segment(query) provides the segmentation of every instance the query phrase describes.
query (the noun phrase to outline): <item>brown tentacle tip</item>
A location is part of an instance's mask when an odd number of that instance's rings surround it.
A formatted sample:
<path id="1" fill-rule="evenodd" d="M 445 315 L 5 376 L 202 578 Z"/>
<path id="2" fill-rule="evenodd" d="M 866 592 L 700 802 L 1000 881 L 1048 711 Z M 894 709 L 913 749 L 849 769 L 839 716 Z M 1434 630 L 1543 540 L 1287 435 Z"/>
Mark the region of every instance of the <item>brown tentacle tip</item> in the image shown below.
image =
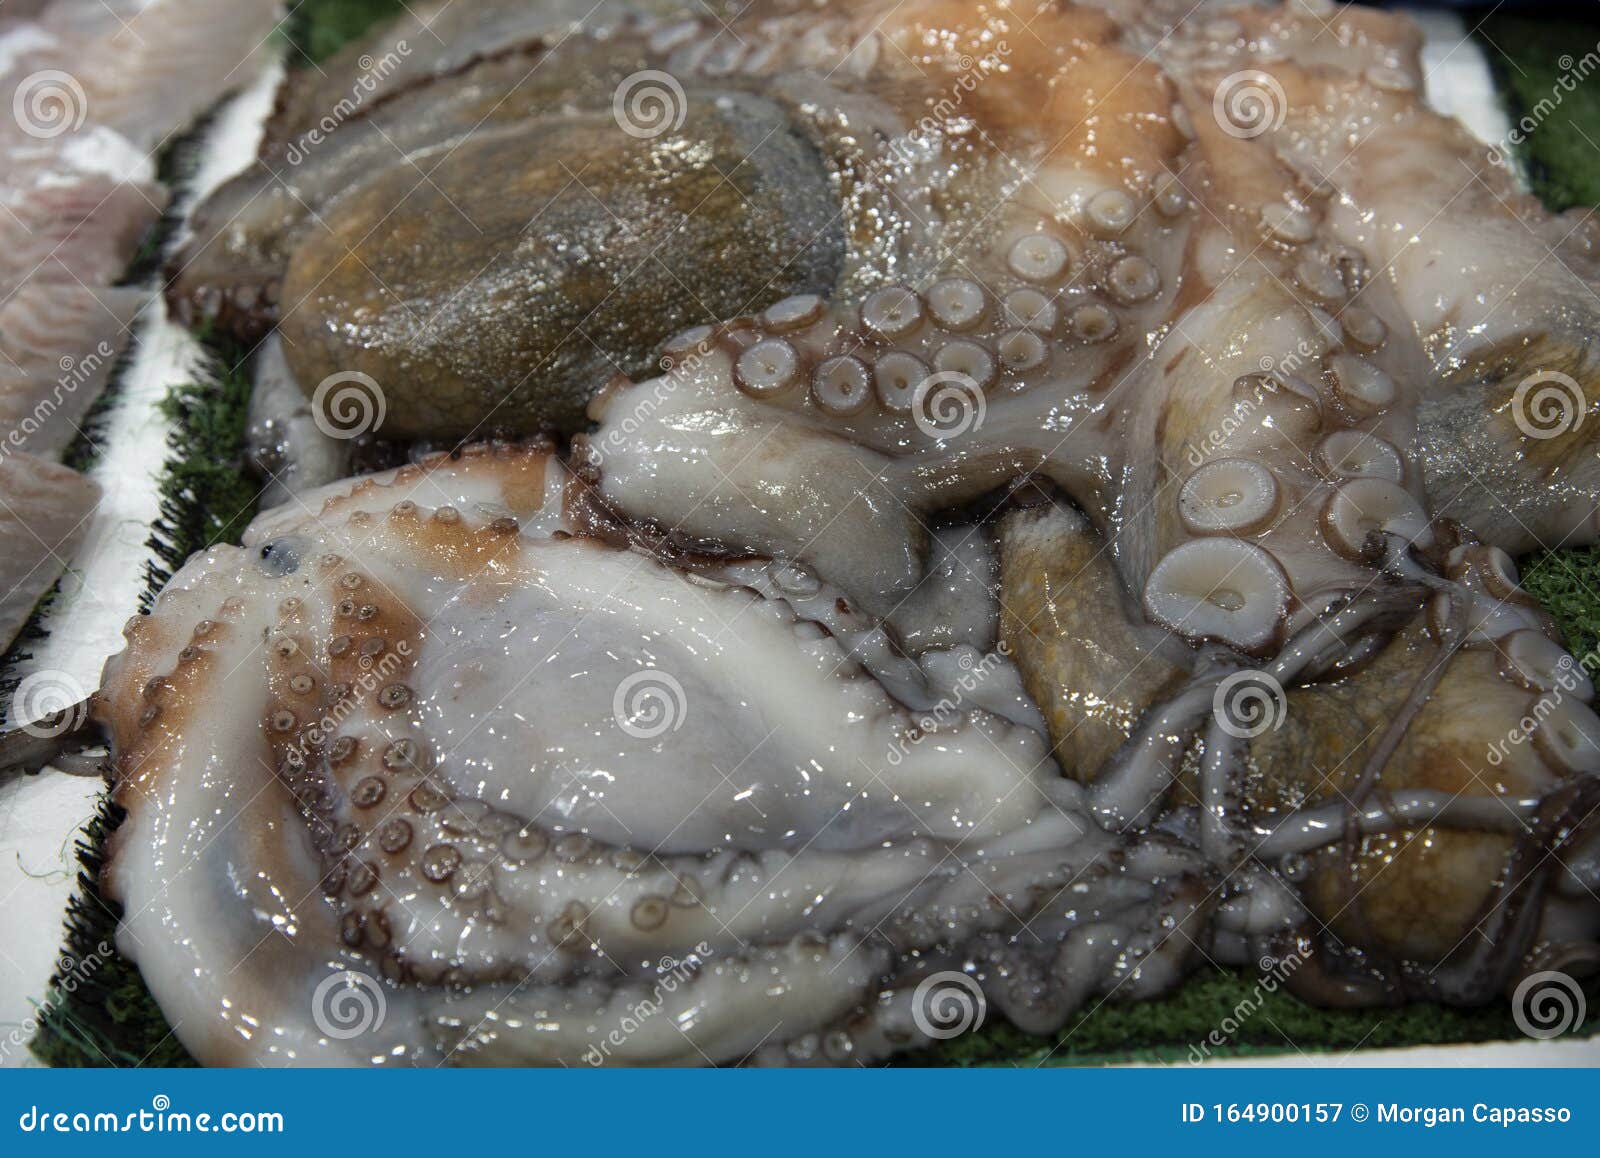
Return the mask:
<path id="1" fill-rule="evenodd" d="M 189 329 L 230 335 L 243 342 L 255 344 L 272 332 L 278 322 L 281 281 L 276 275 L 265 275 L 220 286 L 214 277 L 199 285 L 193 284 L 185 274 L 185 266 L 176 259 L 163 270 L 166 283 L 164 297 L 169 315 Z"/>
<path id="2" fill-rule="evenodd" d="M 1415 997 L 1465 1005 L 1483 1004 L 1508 988 L 1523 971 L 1540 926 L 1544 899 L 1555 871 L 1562 866 L 1554 851 L 1600 809 L 1600 778 L 1585 776 L 1562 785 L 1546 796 L 1534 821 L 1513 846 L 1497 887 L 1490 891 L 1471 933 L 1446 960 L 1431 968 L 1409 962 L 1402 967 L 1408 992 Z"/>
<path id="3" fill-rule="evenodd" d="M 1381 968 L 1363 953 L 1328 941 L 1327 937 L 1302 926 L 1286 930 L 1266 940 L 1264 953 L 1258 954 L 1264 964 L 1269 958 L 1273 963 L 1267 970 L 1281 970 L 1287 990 L 1308 1003 L 1321 1008 L 1350 1009 L 1399 1006 L 1406 1000 L 1403 985 L 1395 974 Z"/>

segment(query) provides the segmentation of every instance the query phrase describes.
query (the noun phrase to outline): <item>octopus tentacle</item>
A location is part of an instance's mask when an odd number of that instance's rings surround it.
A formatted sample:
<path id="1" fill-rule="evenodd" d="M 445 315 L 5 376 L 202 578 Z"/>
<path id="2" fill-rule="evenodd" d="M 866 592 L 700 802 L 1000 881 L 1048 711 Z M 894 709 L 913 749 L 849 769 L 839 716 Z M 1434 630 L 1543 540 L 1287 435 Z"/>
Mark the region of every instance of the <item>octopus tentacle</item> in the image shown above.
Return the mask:
<path id="1" fill-rule="evenodd" d="M 1185 850 L 1117 840 L 1095 825 L 1034 727 L 990 713 L 975 686 L 948 712 L 919 711 L 895 697 L 935 695 L 938 649 L 916 662 L 818 580 L 767 561 L 704 563 L 692 571 L 566 529 L 574 478 L 542 443 L 438 457 L 326 491 L 316 515 L 269 512 L 237 548 L 219 548 L 188 563 L 110 666 L 94 712 L 113 737 L 118 801 L 128 810 L 105 882 L 127 911 L 120 944 L 153 973 L 186 981 L 157 987 L 163 1006 L 208 1025 L 193 1047 L 213 1061 L 584 1061 L 593 1026 L 656 988 L 653 961 L 698 960 L 662 1007 L 683 1013 L 677 1033 L 654 1028 L 617 1046 L 613 1061 L 741 1060 L 774 1033 L 836 1035 L 842 1022 L 871 1024 L 903 961 L 1011 944 L 975 982 L 1015 1002 L 1015 956 L 1052 993 L 1058 968 L 1088 986 L 1164 987 L 1188 965 L 1215 895 L 1203 866 Z M 352 972 L 382 989 L 393 1024 L 353 1045 L 313 1018 L 265 1038 L 255 1031 Z M 821 749 L 799 721 L 821 717 L 846 721 Z M 877 1057 L 890 1040 L 865 1030 L 851 1047 L 853 1057 Z M 1085 925 L 1096 927 L 1092 955 L 1065 948 Z M 261 954 L 274 975 L 235 984 Z M 241 792 L 251 799 L 237 829 L 226 803 Z M 485 647 L 484 624 L 504 624 L 501 644 Z"/>
<path id="2" fill-rule="evenodd" d="M 275 318 L 300 387 L 353 365 L 386 382 L 392 435 L 464 438 L 491 425 L 585 431 L 563 465 L 548 444 L 480 449 L 313 494 L 316 518 L 283 510 L 188 566 L 109 672 L 101 704 L 142 852 L 120 849 L 112 878 L 137 943 L 153 906 L 175 927 L 215 913 L 225 882 L 187 893 L 157 887 L 180 818 L 223 841 L 208 867 L 265 860 L 288 891 L 202 939 L 219 955 L 265 935 L 277 970 L 243 1004 L 274 1009 L 339 965 L 376 966 L 404 1013 L 395 1060 L 573 1060 L 584 1032 L 651 990 L 650 956 L 705 950 L 671 1011 L 609 1061 L 866 1059 L 928 1039 L 916 995 L 940 973 L 958 973 L 1023 1027 L 1047 1033 L 1092 993 L 1148 994 L 1173 983 L 1199 946 L 1237 964 L 1260 946 L 1305 957 L 1298 991 L 1330 1003 L 1488 999 L 1534 954 L 1594 941 L 1592 804 L 1600 761 L 1593 686 L 1524 592 L 1506 550 L 1600 533 L 1592 429 L 1529 430 L 1531 390 L 1556 385 L 1579 414 L 1595 395 L 1592 229 L 1543 262 L 1554 235 L 1480 149 L 1422 105 L 1416 34 L 1382 12 L 1247 6 L 1199 23 L 1175 0 L 1044 6 L 1019 33 L 1011 10 L 967 3 L 830 9 L 758 0 L 722 28 L 644 4 L 520 77 L 538 19 L 507 10 L 446 57 L 414 65 L 300 172 L 304 207 L 270 163 L 290 148 L 297 111 L 286 104 L 267 157 L 212 206 L 243 227 L 198 238 L 173 301 L 248 330 Z M 544 253 L 496 267 L 482 294 L 464 295 L 451 214 L 428 192 L 374 246 L 384 282 L 345 258 L 411 179 L 390 154 L 459 161 L 438 179 L 505 238 L 571 155 L 604 158 L 607 188 L 693 202 L 722 155 L 751 154 L 738 200 L 692 235 L 643 206 L 644 244 L 673 237 L 690 282 L 720 295 L 703 319 L 677 290 L 639 279 L 597 360 L 543 341 L 609 293 Z M 689 97 L 689 127 L 658 146 L 615 128 L 610 97 L 637 71 L 667 70 Z M 999 562 L 977 561 L 972 622 L 933 632 L 960 528 L 993 526 Z M 198 1047 L 219 1056 L 352 1058 L 305 1022 L 266 1045 L 231 1026 Z M 248 854 L 215 832 L 222 760 L 255 757 L 240 783 L 258 793 Z M 610 259 L 641 244 L 567 204 L 563 219 Z M 410 650 L 322 736 L 321 721 L 402 641 Z M 229 663 L 219 702 L 246 705 L 217 726 L 198 688 Z M 1218 699 L 1257 680 L 1263 713 L 1241 722 Z M 213 973 L 167 1002 L 237 1000 Z M 444 297 L 445 321 L 417 329 L 404 305 Z M 182 947 L 137 945 L 165 968 L 191 967 Z M 479 178 L 510 152 L 528 161 L 505 182 Z M 1010 510 L 1022 482 L 1051 501 Z M 960 115 L 925 116 L 954 86 Z"/>
<path id="3" fill-rule="evenodd" d="M 1503 945 L 1528 945 L 1537 935 L 1542 915 L 1540 905 L 1558 864 L 1550 851 L 1565 830 L 1592 816 L 1600 805 L 1600 779 L 1591 779 L 1561 788 L 1542 801 L 1533 820 L 1517 840 L 1505 866 L 1502 887 L 1487 897 L 1482 913 L 1472 926 L 1477 936 L 1463 939 L 1439 965 L 1423 971 L 1414 965 L 1405 965 L 1405 983 L 1413 993 L 1460 1002 L 1480 1002 L 1505 991 L 1520 970 L 1522 955 L 1502 952 Z"/>

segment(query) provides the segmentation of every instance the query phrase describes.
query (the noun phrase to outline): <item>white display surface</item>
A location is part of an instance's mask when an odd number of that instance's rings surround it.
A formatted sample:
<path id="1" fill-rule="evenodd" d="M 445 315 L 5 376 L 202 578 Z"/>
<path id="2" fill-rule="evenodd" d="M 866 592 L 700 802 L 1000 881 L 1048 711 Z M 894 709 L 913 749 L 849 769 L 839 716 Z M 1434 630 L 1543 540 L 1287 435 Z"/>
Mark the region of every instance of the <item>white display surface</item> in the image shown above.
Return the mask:
<path id="1" fill-rule="evenodd" d="M 191 381 L 200 349 L 187 332 L 167 320 L 156 305 L 141 319 L 136 353 L 117 404 L 103 427 L 107 450 L 93 474 L 107 494 L 73 569 L 77 576 L 47 624 L 51 634 L 27 668 L 65 672 L 88 688 L 94 687 L 105 658 L 122 648 L 121 629 L 143 591 L 149 527 L 157 512 L 159 468 L 167 456 L 169 427 L 157 408 L 171 386 Z M 63 913 L 78 876 L 74 845 L 82 825 L 93 816 L 100 782 L 47 771 L 36 777 L 14 778 L 0 785 L 0 1066 L 37 1065 L 25 1049 L 6 1046 L 13 1028 L 28 1028 L 61 949 Z M 1456 16 L 1440 13 L 1417 13 L 1428 39 L 1424 54 L 1430 101 L 1443 112 L 1457 116 L 1486 143 L 1503 140 L 1511 125 L 1498 103 L 1485 55 Z M 1230 1065 L 1530 1066 L 1549 1065 L 1600 1065 L 1600 1038 L 1578 1041 L 1528 1042 L 1356 1052 L 1340 1056 L 1293 1053 L 1262 1060 L 1213 1062 Z M 252 159 L 282 70 L 276 63 L 220 113 L 206 136 L 203 165 L 183 200 L 190 205 Z"/>
<path id="2" fill-rule="evenodd" d="M 170 426 L 159 406 L 174 385 L 194 381 L 203 353 L 192 335 L 168 319 L 158 298 L 137 320 L 133 358 L 123 372 L 121 393 L 100 428 L 103 452 L 91 475 L 101 486 L 104 496 L 45 625 L 49 633 L 20 673 L 54 670 L 92 691 L 106 659 L 122 648 L 121 627 L 137 609 L 146 584 L 147 541 L 159 508 L 159 476 L 169 453 Z M 80 829 L 94 815 L 102 784 L 97 778 L 67 776 L 48 769 L 37 776 L 11 777 L 0 783 L 0 1066 L 36 1065 L 29 1052 L 9 1045 L 13 1029 L 28 1029 L 63 944 L 63 916 L 78 874 L 75 846 Z M 253 159 L 283 71 L 274 60 L 248 88 L 227 103 L 207 131 L 200 168 L 189 188 L 179 192 L 186 209 Z"/>

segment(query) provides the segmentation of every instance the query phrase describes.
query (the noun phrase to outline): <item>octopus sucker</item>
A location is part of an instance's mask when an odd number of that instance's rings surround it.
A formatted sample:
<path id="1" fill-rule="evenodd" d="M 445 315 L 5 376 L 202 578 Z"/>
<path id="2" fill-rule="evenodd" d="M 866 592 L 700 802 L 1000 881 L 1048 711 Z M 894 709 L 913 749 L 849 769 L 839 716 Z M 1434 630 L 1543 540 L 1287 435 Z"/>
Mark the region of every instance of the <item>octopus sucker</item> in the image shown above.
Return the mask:
<path id="1" fill-rule="evenodd" d="M 207 1023 L 192 1048 L 216 1061 L 582 1061 L 591 1018 L 625 1007 L 663 956 L 704 962 L 685 989 L 684 1036 L 631 1038 L 614 1062 L 741 1061 L 781 1027 L 783 1038 L 847 1032 L 863 1061 L 919 1039 L 880 996 L 914 984 L 930 960 L 958 963 L 983 947 L 978 977 L 1032 1025 L 1057 1025 L 1072 1009 L 1047 982 L 1059 966 L 1085 994 L 1120 983 L 1120 970 L 1180 973 L 1194 942 L 1168 943 L 1173 928 L 1212 903 L 1203 865 L 1182 849 L 1141 859 L 1093 822 L 1012 691 L 969 706 L 935 712 L 940 664 L 904 655 L 881 626 L 790 566 L 708 561 L 692 572 L 563 525 L 574 478 L 545 444 L 437 457 L 329 492 L 316 515 L 268 513 L 237 548 L 218 548 L 185 564 L 111 665 L 93 711 L 113 737 L 118 801 L 127 811 L 104 883 L 127 911 L 118 944 L 154 976 L 186 978 L 155 993 L 175 1018 Z M 395 1037 L 348 1048 L 307 1022 L 258 1041 L 250 1026 L 276 1023 L 297 985 L 303 1010 L 326 977 L 352 968 L 391 988 Z M 236 986 L 233 967 L 266 942 L 273 975 Z M 236 825 L 223 803 L 242 792 L 251 803 Z M 806 720 L 839 722 L 820 747 Z M 1039 993 L 1001 980 L 1025 967 Z M 1092 925 L 1094 952 L 1072 950 Z M 248 883 L 223 866 L 253 865 Z"/>
<path id="2" fill-rule="evenodd" d="M 256 163 L 203 205 L 165 294 L 177 312 L 269 344 L 260 442 L 301 462 L 292 497 L 182 568 L 109 666 L 93 712 L 112 738 L 118 801 L 128 810 L 106 881 L 129 915 L 119 937 L 201 1060 L 262 1063 L 829 1064 L 876 1060 L 932 1041 L 922 994 L 952 976 L 1026 1032 L 1055 1033 L 1087 1002 L 1167 993 L 1199 959 L 1240 967 L 1296 955 L 1295 992 L 1316 1004 L 1487 1003 L 1550 961 L 1584 972 L 1600 964 L 1600 734 L 1592 674 L 1521 585 L 1513 554 L 1600 534 L 1592 426 L 1538 427 L 1594 400 L 1594 230 L 1548 219 L 1462 130 L 1424 105 L 1415 29 L 1380 11 L 1241 4 L 1201 21 L 1168 0 L 1046 4 L 1021 15 L 981 4 L 754 3 L 718 22 L 655 0 L 570 26 L 568 4 L 424 6 L 360 46 L 373 59 L 423 28 L 449 31 L 380 79 L 375 100 L 305 152 L 317 92 L 349 72 L 285 95 Z M 407 466 L 314 486 L 352 460 L 315 441 L 317 386 L 345 370 L 383 384 L 386 439 L 415 443 Z M 317 1020 L 315 996 L 338 984 L 373 985 L 391 1013 L 373 1034 L 347 1040 Z M 632 132 L 612 98 L 641 73 L 669 77 L 687 104 L 660 133 Z M 668 1016 L 630 1034 L 605 1033 L 666 974 Z M 583 157 L 622 213 L 567 198 L 571 162 Z M 670 278 L 614 276 L 664 246 Z M 1273 81 L 1239 101 L 1239 76 Z M 243 792 L 249 823 L 222 822 Z"/>

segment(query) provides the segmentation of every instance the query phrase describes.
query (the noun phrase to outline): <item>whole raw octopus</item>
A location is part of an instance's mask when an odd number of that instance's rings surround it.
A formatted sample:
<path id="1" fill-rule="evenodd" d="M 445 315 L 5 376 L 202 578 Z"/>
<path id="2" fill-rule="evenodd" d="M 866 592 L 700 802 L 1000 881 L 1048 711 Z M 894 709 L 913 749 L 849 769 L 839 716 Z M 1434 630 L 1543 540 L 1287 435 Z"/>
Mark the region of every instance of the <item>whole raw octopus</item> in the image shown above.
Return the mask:
<path id="1" fill-rule="evenodd" d="M 1593 443 L 1600 232 L 1586 216 L 1548 217 L 1462 128 L 1426 107 L 1413 27 L 1382 12 L 1323 4 L 755 2 L 737 10 L 507 5 L 458 1 L 408 16 L 346 57 L 398 61 L 364 106 L 320 140 L 306 134 L 350 81 L 338 68 L 285 99 L 258 164 L 204 205 L 168 298 L 181 311 L 259 338 L 275 325 L 281 368 L 312 398 L 330 374 L 357 370 L 381 388 L 388 437 L 464 444 L 383 473 L 302 492 L 182 569 L 109 665 L 94 711 L 111 736 L 122 806 L 105 881 L 126 912 L 120 935 L 188 1049 L 208 1063 L 844 1063 L 929 1043 L 988 1005 L 1025 1030 L 1051 1034 L 1082 1006 L 1167 992 L 1197 963 L 1295 959 L 1294 991 L 1321 1004 L 1486 1003 L 1541 968 L 1582 973 L 1600 962 L 1600 731 L 1588 675 L 1519 584 L 1511 553 L 1596 540 L 1600 469 Z M 620 93 L 642 71 L 679 107 L 643 130 Z M 465 444 L 496 428 L 574 433 Z"/>

